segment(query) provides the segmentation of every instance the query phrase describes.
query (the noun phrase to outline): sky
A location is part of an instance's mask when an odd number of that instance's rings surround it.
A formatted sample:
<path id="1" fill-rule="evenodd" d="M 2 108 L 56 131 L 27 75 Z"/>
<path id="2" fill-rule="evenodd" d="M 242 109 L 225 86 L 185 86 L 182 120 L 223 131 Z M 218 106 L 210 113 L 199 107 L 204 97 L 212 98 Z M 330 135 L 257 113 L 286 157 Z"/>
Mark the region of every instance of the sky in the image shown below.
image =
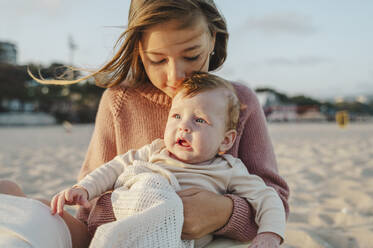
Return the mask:
<path id="1" fill-rule="evenodd" d="M 253 88 L 270 87 L 289 95 L 302 94 L 321 99 L 350 96 L 373 95 L 373 12 L 373 1 L 369 0 L 280 0 L 214 0 L 227 22 L 230 35 L 228 46 L 228 57 L 222 68 L 215 73 L 230 80 L 242 82 Z M 18 50 L 18 64 L 34 63 L 47 65 L 53 62 L 68 63 L 72 61 L 75 66 L 93 69 L 102 65 L 112 56 L 115 42 L 123 30 L 120 26 L 126 26 L 129 4 L 129 0 L 87 0 L 0 0 L 0 41 L 14 42 Z M 69 36 L 77 46 L 72 57 L 69 50 Z"/>

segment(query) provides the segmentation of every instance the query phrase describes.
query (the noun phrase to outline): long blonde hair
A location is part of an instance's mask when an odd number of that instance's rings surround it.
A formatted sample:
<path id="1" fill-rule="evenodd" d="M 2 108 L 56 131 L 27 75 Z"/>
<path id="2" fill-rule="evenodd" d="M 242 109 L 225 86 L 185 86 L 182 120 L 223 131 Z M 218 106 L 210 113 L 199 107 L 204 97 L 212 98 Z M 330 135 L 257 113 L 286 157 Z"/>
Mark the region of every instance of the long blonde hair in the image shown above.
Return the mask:
<path id="1" fill-rule="evenodd" d="M 118 50 L 110 61 L 98 70 L 86 76 L 76 80 L 41 80 L 37 78 L 29 71 L 30 76 L 38 82 L 46 84 L 72 84 L 80 82 L 91 77 L 95 77 L 96 85 L 107 88 L 117 85 L 126 80 L 127 87 L 150 82 L 144 68 L 140 57 L 138 48 L 143 32 L 153 25 L 163 23 L 172 20 L 176 20 L 180 21 L 180 28 L 185 28 L 194 25 L 195 21 L 200 19 L 196 17 L 202 16 L 207 23 L 211 35 L 216 34 L 215 46 L 209 62 L 208 71 L 217 69 L 224 63 L 227 53 L 227 48 L 228 34 L 225 20 L 212 0 L 131 0 L 131 3 L 128 18 L 128 27 L 121 35 L 115 45 L 121 44 Z"/>

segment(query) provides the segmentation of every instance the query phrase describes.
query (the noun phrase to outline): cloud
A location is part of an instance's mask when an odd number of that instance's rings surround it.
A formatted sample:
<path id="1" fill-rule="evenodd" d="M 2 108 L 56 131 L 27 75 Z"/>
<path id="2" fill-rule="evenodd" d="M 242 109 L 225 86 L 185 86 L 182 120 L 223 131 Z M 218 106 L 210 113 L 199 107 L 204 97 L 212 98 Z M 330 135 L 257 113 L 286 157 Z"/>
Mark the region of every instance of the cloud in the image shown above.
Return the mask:
<path id="1" fill-rule="evenodd" d="M 316 29 L 313 25 L 310 17 L 301 15 L 294 13 L 278 13 L 260 17 L 249 17 L 246 23 L 245 28 L 251 31 L 255 31 L 271 35 L 285 34 L 290 35 L 309 35 L 315 33 Z"/>
<path id="2" fill-rule="evenodd" d="M 278 57 L 269 59 L 266 62 L 266 64 L 272 66 L 316 66 L 321 64 L 330 63 L 331 59 L 323 57 L 309 56 L 304 56 L 302 57 L 296 58 L 294 59 L 282 57 Z"/>

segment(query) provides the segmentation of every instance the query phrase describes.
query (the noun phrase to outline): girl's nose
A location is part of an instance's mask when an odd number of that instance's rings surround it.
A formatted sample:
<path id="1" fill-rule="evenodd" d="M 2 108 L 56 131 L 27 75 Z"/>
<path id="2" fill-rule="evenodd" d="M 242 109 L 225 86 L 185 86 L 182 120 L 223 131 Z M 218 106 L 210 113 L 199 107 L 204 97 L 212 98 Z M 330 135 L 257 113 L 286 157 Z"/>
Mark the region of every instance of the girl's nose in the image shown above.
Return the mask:
<path id="1" fill-rule="evenodd" d="M 185 71 L 183 65 L 174 61 L 170 61 L 168 68 L 167 77 L 168 75 L 168 85 L 173 87 L 178 88 L 186 77 Z"/>

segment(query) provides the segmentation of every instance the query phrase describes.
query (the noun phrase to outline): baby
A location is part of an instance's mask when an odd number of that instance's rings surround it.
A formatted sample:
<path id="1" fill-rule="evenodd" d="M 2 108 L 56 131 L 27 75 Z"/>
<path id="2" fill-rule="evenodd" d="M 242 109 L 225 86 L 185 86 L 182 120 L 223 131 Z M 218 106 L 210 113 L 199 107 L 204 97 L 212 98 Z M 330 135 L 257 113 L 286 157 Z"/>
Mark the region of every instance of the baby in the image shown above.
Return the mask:
<path id="1" fill-rule="evenodd" d="M 184 241 L 180 239 L 183 221 L 182 203 L 175 191 L 192 187 L 200 187 L 220 194 L 231 193 L 245 198 L 256 211 L 255 220 L 259 227 L 256 242 L 260 243 L 260 237 L 270 236 L 275 238 L 277 248 L 284 237 L 285 225 L 285 213 L 282 202 L 273 188 L 267 186 L 261 178 L 248 172 L 242 161 L 225 153 L 233 146 L 237 133 L 236 129 L 240 110 L 240 103 L 231 84 L 219 77 L 208 73 L 195 73 L 184 81 L 181 89 L 173 99 L 163 139 L 158 139 L 137 150 L 131 150 L 96 169 L 71 188 L 61 192 L 54 197 L 51 203 L 52 213 L 62 213 L 64 204 L 89 206 L 88 201 L 109 190 L 114 189 L 111 200 L 117 221 L 99 226 L 91 244 L 97 247 L 115 244 L 115 247 L 191 247 L 203 247 L 212 240 L 212 234 L 195 241 Z"/>

